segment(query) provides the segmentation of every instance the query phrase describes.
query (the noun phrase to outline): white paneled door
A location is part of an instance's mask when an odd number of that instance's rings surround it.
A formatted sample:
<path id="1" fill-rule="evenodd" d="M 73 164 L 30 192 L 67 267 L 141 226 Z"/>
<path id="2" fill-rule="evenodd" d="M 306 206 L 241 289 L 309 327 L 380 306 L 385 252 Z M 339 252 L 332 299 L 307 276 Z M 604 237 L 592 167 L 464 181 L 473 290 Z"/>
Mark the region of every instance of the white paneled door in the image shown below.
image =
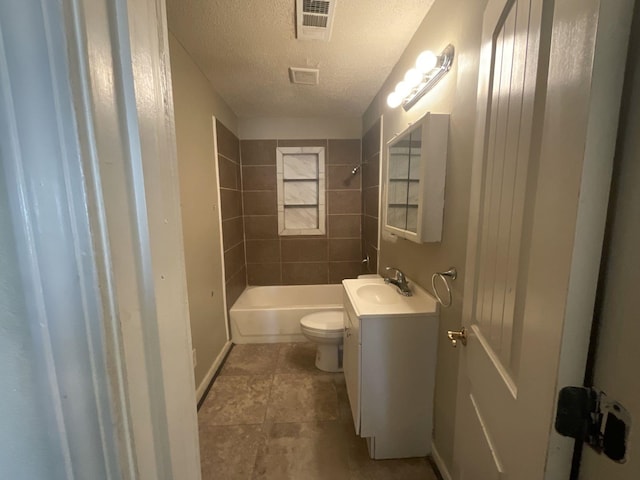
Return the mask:
<path id="1" fill-rule="evenodd" d="M 582 384 L 605 220 L 626 47 L 625 31 L 632 2 L 610 1 L 611 11 L 602 14 L 600 1 L 489 0 L 484 14 L 479 83 L 463 315 L 467 344 L 457 343 L 461 356 L 458 396 L 453 477 L 457 480 L 512 479 L 516 480 L 568 479 L 573 442 L 553 433 L 556 391 L 564 382 Z M 611 30 L 611 24 L 622 30 L 619 35 L 600 35 Z M 612 52 L 623 60 L 619 65 L 611 57 Z"/>

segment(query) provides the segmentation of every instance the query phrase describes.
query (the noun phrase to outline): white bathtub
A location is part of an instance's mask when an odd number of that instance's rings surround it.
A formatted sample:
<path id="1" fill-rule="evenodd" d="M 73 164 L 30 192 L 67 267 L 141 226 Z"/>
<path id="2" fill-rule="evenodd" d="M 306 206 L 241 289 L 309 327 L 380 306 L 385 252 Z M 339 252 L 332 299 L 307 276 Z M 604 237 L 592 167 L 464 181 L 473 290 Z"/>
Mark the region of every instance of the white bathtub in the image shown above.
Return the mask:
<path id="1" fill-rule="evenodd" d="M 328 310 L 342 310 L 343 306 L 342 301 L 343 289 L 342 284 L 334 285 L 272 286 L 247 287 L 230 309 L 230 318 L 232 341 L 237 344 L 248 343 L 271 343 L 305 341 L 300 328 L 300 319 L 307 314 Z"/>

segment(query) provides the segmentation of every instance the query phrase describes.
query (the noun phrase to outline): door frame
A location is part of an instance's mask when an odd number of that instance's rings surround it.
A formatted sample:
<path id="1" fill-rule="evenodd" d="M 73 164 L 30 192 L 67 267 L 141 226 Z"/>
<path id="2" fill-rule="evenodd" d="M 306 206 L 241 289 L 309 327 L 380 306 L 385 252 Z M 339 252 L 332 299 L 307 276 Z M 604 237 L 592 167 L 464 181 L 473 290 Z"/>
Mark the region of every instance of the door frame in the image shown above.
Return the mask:
<path id="1" fill-rule="evenodd" d="M 542 70 L 547 70 L 545 77 L 537 79 L 543 95 L 535 102 L 532 153 L 538 159 L 536 177 L 555 179 L 558 188 L 574 200 L 554 205 L 554 195 L 537 198 L 533 207 L 533 228 L 549 232 L 559 231 L 558 225 L 573 221 L 572 235 L 563 239 L 549 233 L 530 245 L 529 261 L 556 256 L 553 265 L 544 275 L 533 271 L 526 272 L 527 281 L 550 306 L 548 312 L 532 308 L 524 314 L 544 328 L 558 333 L 557 342 L 545 348 L 546 354 L 538 359 L 548 363 L 548 372 L 557 367 L 557 378 L 540 382 L 538 394 L 547 402 L 547 410 L 555 414 L 555 400 L 559 387 L 582 384 L 590 338 L 592 316 L 602 249 L 631 15 L 633 0 L 602 1 L 557 0 L 543 2 L 541 46 Z M 475 271 L 476 247 L 475 235 L 479 224 L 486 103 L 489 79 L 481 63 L 472 180 L 462 325 L 471 325 Z M 539 420 L 548 428 L 545 479 L 569 478 L 574 442 L 557 434 L 553 428 L 553 414 Z M 460 442 L 464 432 L 463 416 L 457 411 L 454 456 L 454 479 L 461 459 Z M 458 381 L 458 399 L 467 391 L 464 348 L 462 350 Z M 577 164 L 581 169 L 580 182 L 567 182 Z M 481 62 L 492 56 L 484 52 L 490 46 L 482 45 L 483 54 Z M 544 215 L 553 210 L 555 215 Z"/>
<path id="2" fill-rule="evenodd" d="M 20 140 L 36 144 L 43 138 L 36 122 L 20 122 L 20 110 L 13 109 L 15 99 L 32 97 L 33 75 L 10 80 L 5 70 L 0 70 L 0 93 L 3 97 L 0 127 L 12 142 L 3 162 L 19 173 L 12 188 L 12 223 L 18 232 L 22 281 L 35 309 L 29 314 L 45 379 L 41 383 L 45 398 L 52 398 L 49 432 L 60 443 L 62 467 L 69 478 L 98 472 L 99 465 L 80 454 L 85 447 L 108 465 L 106 478 L 200 479 L 200 464 L 196 406 L 178 184 L 178 176 L 165 4 L 163 0 L 63 0 L 58 6 L 46 1 L 29 3 L 30 14 L 44 25 L 42 34 L 9 47 L 41 69 L 37 80 L 54 93 L 55 105 L 29 105 L 30 115 L 47 120 L 56 150 L 26 159 L 20 157 Z M 63 309 L 52 310 L 39 297 L 58 291 L 63 272 L 39 267 L 66 244 L 65 239 L 75 240 L 73 254 L 55 257 L 65 273 L 75 269 L 84 289 L 76 299 L 70 295 Z M 71 399 L 60 380 L 69 374 L 69 366 L 50 352 L 76 349 L 82 352 L 82 361 L 92 367 L 93 382 Z M 58 205 L 58 211 L 71 216 L 73 222 L 57 222 L 55 214 L 46 219 L 61 235 L 47 237 L 47 249 L 32 248 L 38 240 L 42 241 L 42 230 L 35 229 L 40 205 Z M 49 336 L 66 310 L 80 310 L 79 325 L 92 330 L 84 338 Z M 99 410 L 100 429 L 83 420 L 82 408 L 69 408 L 77 398 Z M 4 18 L 24 21 L 26 8 L 18 11 L 3 5 Z M 50 174 L 56 168 L 65 175 Z M 50 192 L 62 192 L 52 199 Z"/>
<path id="3" fill-rule="evenodd" d="M 201 478 L 195 390 L 179 191 L 177 156 L 165 0 L 100 0 L 68 0 L 78 9 L 73 34 L 79 54 L 75 60 L 82 73 L 82 89 L 77 89 L 78 110 L 87 112 L 87 130 L 94 136 L 87 136 L 86 152 L 96 152 L 92 167 L 100 184 L 96 188 L 102 210 L 97 216 L 105 242 L 104 250 L 115 291 L 123 347 L 119 361 L 128 392 L 129 417 L 138 475 L 142 478 Z M 114 79 L 114 85 L 104 84 L 109 75 Z M 103 132 L 120 134 L 109 139 Z M 113 61 L 106 66 L 102 58 L 109 58 Z"/>
<path id="4" fill-rule="evenodd" d="M 623 95 L 623 104 L 621 109 L 611 192 L 596 302 L 593 318 L 592 337 L 584 381 L 585 387 L 593 387 L 626 406 L 633 419 L 639 412 L 638 381 L 631 370 L 624 368 L 635 354 L 635 348 L 640 336 L 640 331 L 634 324 L 633 316 L 627 315 L 634 309 L 633 305 L 637 300 L 632 291 L 635 286 L 634 276 L 640 257 L 633 247 L 639 236 L 639 230 L 630 224 L 637 220 L 638 204 L 634 202 L 637 191 L 635 187 L 640 179 L 640 170 L 636 163 L 640 155 L 640 147 L 635 130 L 640 124 L 639 106 L 640 102 L 640 4 L 636 4 L 633 15 Z M 583 440 L 577 440 L 571 479 L 586 478 L 612 478 L 617 474 L 630 478 L 640 465 L 638 454 L 639 443 L 627 442 L 627 462 L 621 466 L 603 454 L 585 446 Z"/>

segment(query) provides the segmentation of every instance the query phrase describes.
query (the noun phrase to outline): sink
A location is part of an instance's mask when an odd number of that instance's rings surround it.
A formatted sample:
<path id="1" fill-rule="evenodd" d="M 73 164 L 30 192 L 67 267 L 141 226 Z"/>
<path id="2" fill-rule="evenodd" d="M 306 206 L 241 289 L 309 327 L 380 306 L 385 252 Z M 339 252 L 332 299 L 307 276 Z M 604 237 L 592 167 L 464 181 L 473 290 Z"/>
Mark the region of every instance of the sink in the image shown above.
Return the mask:
<path id="1" fill-rule="evenodd" d="M 353 307 L 356 315 L 360 318 L 390 316 L 425 316 L 437 315 L 438 309 L 435 299 L 417 284 L 411 281 L 412 296 L 402 296 L 397 290 L 395 286 L 384 283 L 381 277 L 378 281 L 374 279 L 346 279 L 342 281 L 349 302 Z"/>
<path id="2" fill-rule="evenodd" d="M 385 284 L 368 284 L 357 288 L 356 293 L 362 300 L 379 305 L 388 305 L 401 302 L 400 294 L 396 292 L 393 288 Z"/>

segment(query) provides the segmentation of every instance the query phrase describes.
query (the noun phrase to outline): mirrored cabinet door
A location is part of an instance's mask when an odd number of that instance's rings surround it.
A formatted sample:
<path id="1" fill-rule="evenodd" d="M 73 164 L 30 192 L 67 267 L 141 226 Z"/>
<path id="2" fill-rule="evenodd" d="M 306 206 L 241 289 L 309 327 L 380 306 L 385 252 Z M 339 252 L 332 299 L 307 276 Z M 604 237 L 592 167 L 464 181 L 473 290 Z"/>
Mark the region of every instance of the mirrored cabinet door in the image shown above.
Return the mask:
<path id="1" fill-rule="evenodd" d="M 421 126 L 403 137 L 389 149 L 388 218 L 388 224 L 394 227 L 416 233 L 417 229 L 417 219 L 419 196 L 419 181 L 421 140 Z"/>
<path id="2" fill-rule="evenodd" d="M 444 185 L 444 172 L 446 160 L 446 146 L 448 130 L 448 114 L 428 114 L 390 141 L 388 145 L 386 195 L 386 229 L 397 235 L 419 242 L 440 241 L 441 232 Z"/>

